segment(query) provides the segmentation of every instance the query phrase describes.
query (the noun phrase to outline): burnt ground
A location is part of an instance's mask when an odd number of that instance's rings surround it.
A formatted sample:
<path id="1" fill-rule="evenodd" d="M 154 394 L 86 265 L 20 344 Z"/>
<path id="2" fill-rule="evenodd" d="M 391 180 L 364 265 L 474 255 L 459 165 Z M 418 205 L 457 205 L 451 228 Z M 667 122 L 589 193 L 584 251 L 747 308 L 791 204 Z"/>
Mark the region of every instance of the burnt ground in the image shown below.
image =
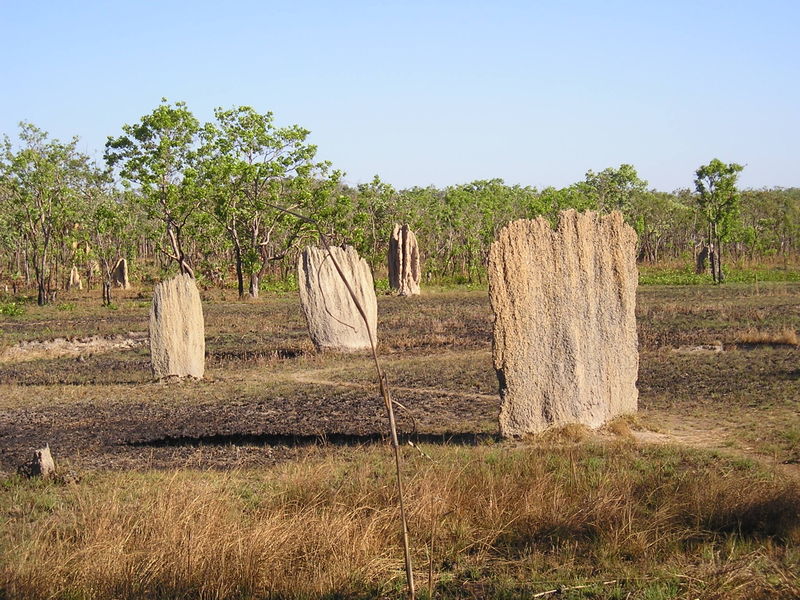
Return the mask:
<path id="1" fill-rule="evenodd" d="M 218 468 L 261 465 L 303 456 L 312 447 L 383 443 L 387 427 L 383 405 L 376 388 L 369 356 L 314 353 L 294 294 L 270 296 L 256 302 L 225 301 L 219 294 L 206 297 L 207 380 L 152 383 L 146 346 L 71 356 L 0 361 L 0 471 L 12 471 L 37 447 L 48 442 L 58 460 L 76 469 L 174 468 L 179 467 Z M 739 333 L 750 328 L 768 332 L 800 327 L 800 285 L 645 287 L 639 292 L 640 413 L 633 426 L 699 445 L 729 449 L 789 464 L 800 460 L 800 348 L 778 344 L 737 345 Z M 486 292 L 449 291 L 407 299 L 386 296 L 379 299 L 381 351 L 397 403 L 399 425 L 406 440 L 458 444 L 492 443 L 497 437 L 498 388 L 491 364 L 491 316 Z M 147 327 L 147 303 L 135 294 L 119 299 L 117 311 L 102 309 L 90 294 L 76 298 L 73 311 L 31 307 L 22 317 L 1 317 L 0 326 L 7 343 L 91 335 L 140 335 Z M 720 341 L 725 351 L 684 353 L 677 349 Z"/>

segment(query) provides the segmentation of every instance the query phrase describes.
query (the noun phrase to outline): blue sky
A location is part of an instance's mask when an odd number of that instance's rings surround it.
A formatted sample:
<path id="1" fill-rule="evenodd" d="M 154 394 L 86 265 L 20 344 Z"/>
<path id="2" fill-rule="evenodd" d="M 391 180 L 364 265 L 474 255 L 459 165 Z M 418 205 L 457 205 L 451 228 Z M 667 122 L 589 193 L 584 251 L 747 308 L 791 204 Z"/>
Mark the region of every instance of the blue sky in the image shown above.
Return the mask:
<path id="1" fill-rule="evenodd" d="M 800 2 L 618 2 L 280 2 L 3 2 L 0 14 L 0 71 L 4 90 L 0 97 L 0 132 L 15 137 L 19 120 L 29 120 L 62 140 L 78 134 L 84 150 L 100 158 L 106 138 L 150 111 L 164 98 L 185 101 L 201 121 L 212 118 L 214 107 L 249 105 L 260 111 L 274 111 L 278 125 L 297 123 L 311 130 L 321 158 L 331 160 L 351 184 L 367 181 L 375 174 L 398 187 L 453 184 L 494 177 L 524 185 L 560 187 L 582 179 L 586 172 L 630 162 L 658 190 L 691 187 L 694 169 L 714 158 L 747 164 L 740 180 L 743 187 L 800 186 Z"/>

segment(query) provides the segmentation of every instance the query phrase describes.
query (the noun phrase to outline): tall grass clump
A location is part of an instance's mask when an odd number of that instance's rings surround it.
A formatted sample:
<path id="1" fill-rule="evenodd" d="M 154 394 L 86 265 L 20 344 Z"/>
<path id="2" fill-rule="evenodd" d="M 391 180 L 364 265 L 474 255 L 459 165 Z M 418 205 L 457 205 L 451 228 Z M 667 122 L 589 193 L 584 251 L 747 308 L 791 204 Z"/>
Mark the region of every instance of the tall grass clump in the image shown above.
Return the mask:
<path id="1" fill-rule="evenodd" d="M 767 331 L 751 328 L 737 333 L 734 339 L 737 344 L 752 345 L 777 345 L 796 346 L 800 345 L 800 338 L 794 328 L 790 327 L 785 327 L 778 331 Z"/>
<path id="2" fill-rule="evenodd" d="M 663 587 L 706 598 L 798 597 L 800 564 L 800 489 L 797 483 L 739 462 L 673 448 L 642 448 L 629 444 L 606 446 L 581 443 L 569 447 L 481 448 L 424 447 L 424 454 L 407 456 L 405 471 L 414 562 L 424 595 L 429 582 L 436 597 L 523 596 L 556 586 L 588 585 L 613 579 L 614 585 L 592 588 L 593 597 L 618 597 Z M 403 597 L 403 560 L 397 555 L 396 496 L 393 473 L 380 449 L 363 448 L 337 452 L 320 450 L 320 456 L 263 471 L 106 473 L 87 476 L 80 484 L 58 485 L 9 478 L 3 485 L 0 544 L 0 598 L 296 598 Z"/>

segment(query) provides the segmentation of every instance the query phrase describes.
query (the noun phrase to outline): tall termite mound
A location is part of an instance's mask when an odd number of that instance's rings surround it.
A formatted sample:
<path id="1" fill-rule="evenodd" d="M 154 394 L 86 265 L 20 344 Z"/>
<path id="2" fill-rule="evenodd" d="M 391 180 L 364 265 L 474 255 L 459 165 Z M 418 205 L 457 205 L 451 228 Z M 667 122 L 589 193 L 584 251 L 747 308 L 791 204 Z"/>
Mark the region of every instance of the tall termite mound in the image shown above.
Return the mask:
<path id="1" fill-rule="evenodd" d="M 374 289 L 372 274 L 366 261 L 360 257 L 354 247 L 331 247 L 331 252 L 363 308 L 369 324 L 367 328 L 347 288 L 327 251 L 316 247 L 307 247 L 298 260 L 298 281 L 301 305 L 306 318 L 311 339 L 319 350 L 354 351 L 370 348 L 370 330 L 377 345 L 377 301 Z"/>
<path id="2" fill-rule="evenodd" d="M 111 275 L 112 280 L 115 285 L 124 289 L 128 289 L 130 285 L 128 273 L 128 266 L 126 258 L 120 258 L 117 262 L 112 270 Z"/>
<path id="3" fill-rule="evenodd" d="M 514 221 L 501 230 L 489 253 L 489 294 L 494 315 L 493 358 L 499 381 L 501 398 L 500 429 L 503 436 L 519 436 L 570 422 L 596 427 L 618 415 L 637 411 L 638 398 L 637 382 L 638 362 L 635 298 L 638 276 L 635 260 L 637 236 L 617 211 L 606 216 L 569 210 L 561 213 L 555 231 L 544 218 Z"/>
<path id="4" fill-rule="evenodd" d="M 204 336 L 204 320 L 201 299 L 194 279 L 188 274 L 180 274 L 171 279 L 160 283 L 155 286 L 151 309 L 149 330 L 150 336 L 151 364 L 154 377 L 160 379 L 173 376 L 202 378 L 204 374 L 205 345 Z"/>
<path id="5" fill-rule="evenodd" d="M 82 290 L 83 286 L 82 282 L 77 266 L 73 266 L 70 272 L 70 275 L 67 287 L 68 290 Z"/>
<path id="6" fill-rule="evenodd" d="M 388 262 L 388 271 L 390 288 L 398 292 L 400 296 L 420 295 L 420 257 L 418 244 L 414 232 L 406 225 L 395 224 L 389 241 Z"/>

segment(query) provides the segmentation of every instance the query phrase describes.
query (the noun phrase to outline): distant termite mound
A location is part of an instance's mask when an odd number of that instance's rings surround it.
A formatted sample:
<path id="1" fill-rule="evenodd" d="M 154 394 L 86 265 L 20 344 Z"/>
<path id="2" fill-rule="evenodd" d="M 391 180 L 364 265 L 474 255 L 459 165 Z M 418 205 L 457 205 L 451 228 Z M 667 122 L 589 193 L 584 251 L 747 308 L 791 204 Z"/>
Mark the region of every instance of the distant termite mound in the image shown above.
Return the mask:
<path id="1" fill-rule="evenodd" d="M 514 221 L 501 230 L 489 253 L 489 294 L 494 315 L 493 358 L 499 381 L 501 398 L 500 429 L 503 436 L 518 436 L 569 423 L 579 423 L 595 428 L 616 416 L 637 411 L 638 393 L 637 387 L 638 355 L 635 310 L 635 295 L 638 279 L 636 264 L 636 234 L 617 211 L 606 216 L 569 210 L 561 213 L 555 231 L 545 218 Z"/>
<path id="2" fill-rule="evenodd" d="M 111 277 L 112 281 L 115 285 L 124 289 L 128 289 L 130 285 L 128 273 L 128 266 L 126 258 L 120 258 L 117 262 L 112 270 Z"/>
<path id="3" fill-rule="evenodd" d="M 70 275 L 67 287 L 68 290 L 82 290 L 83 286 L 81 278 L 77 268 L 77 266 L 73 266 L 70 272 Z"/>
<path id="4" fill-rule="evenodd" d="M 331 253 L 348 281 L 366 314 L 369 328 L 365 324 L 347 288 L 327 251 L 316 247 L 307 247 L 298 260 L 298 281 L 301 305 L 307 321 L 310 336 L 317 349 L 349 352 L 370 348 L 370 331 L 377 345 L 377 301 L 374 289 L 372 274 L 366 261 L 360 257 L 354 247 L 331 247 Z"/>
<path id="5" fill-rule="evenodd" d="M 395 291 L 401 296 L 420 295 L 420 255 L 417 240 L 413 231 L 406 225 L 395 224 L 389 241 L 388 262 L 388 271 L 390 288 Z"/>

